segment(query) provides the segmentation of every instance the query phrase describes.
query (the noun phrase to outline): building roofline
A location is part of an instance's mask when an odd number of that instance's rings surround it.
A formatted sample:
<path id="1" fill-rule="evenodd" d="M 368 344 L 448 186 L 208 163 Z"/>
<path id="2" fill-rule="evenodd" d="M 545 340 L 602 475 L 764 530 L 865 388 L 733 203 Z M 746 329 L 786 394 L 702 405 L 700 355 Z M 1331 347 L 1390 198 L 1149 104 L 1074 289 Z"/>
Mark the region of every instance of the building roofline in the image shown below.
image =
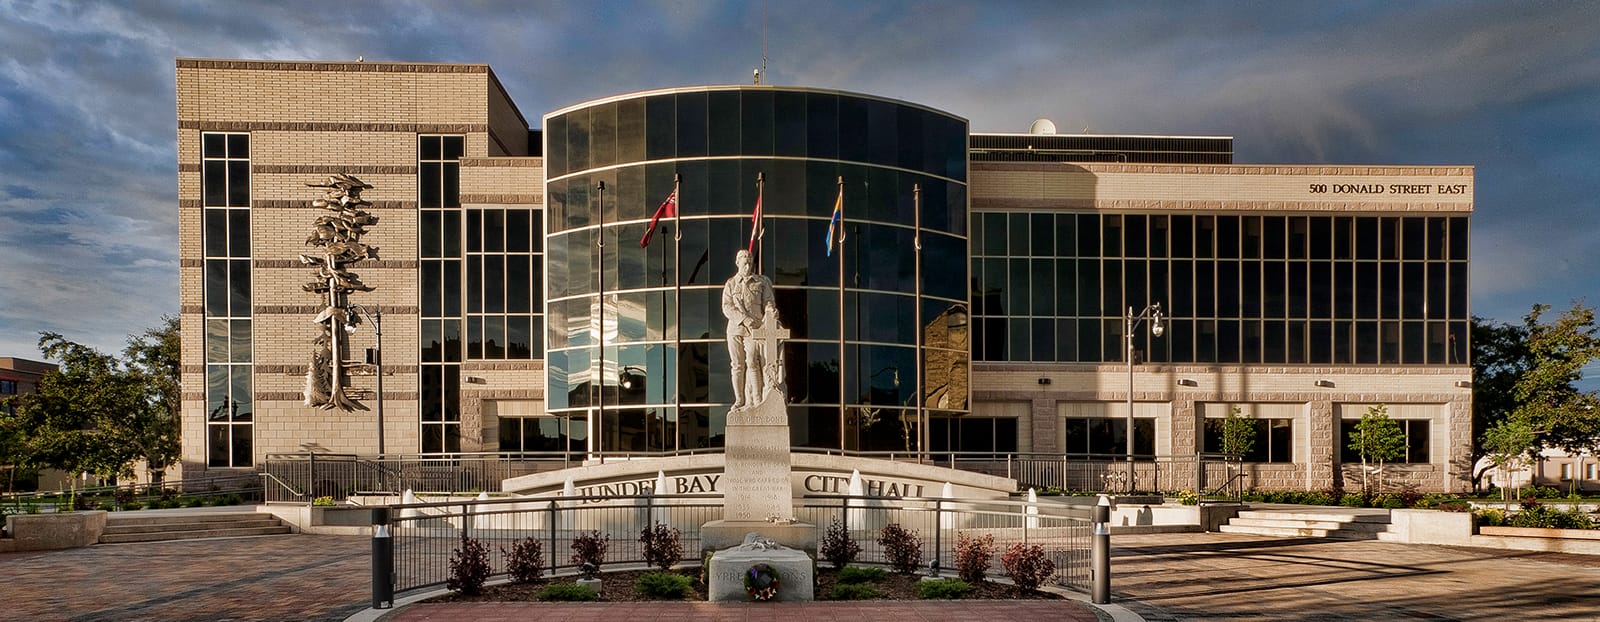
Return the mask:
<path id="1" fill-rule="evenodd" d="M 970 126 L 970 120 L 963 116 L 927 105 L 889 97 L 863 93 L 833 89 L 797 86 L 736 84 L 673 87 L 618 94 L 577 103 L 543 114 L 544 120 L 580 109 L 618 101 L 628 100 L 651 96 L 680 93 L 738 90 L 759 90 L 816 93 L 843 95 L 858 98 L 882 101 L 919 109 L 957 119 Z"/>
<path id="2" fill-rule="evenodd" d="M 1220 140 L 1232 140 L 1236 137 L 1229 135 L 1178 135 L 1156 134 L 1134 134 L 1128 133 L 1106 134 L 1077 133 L 1065 134 L 1036 134 L 1028 132 L 987 132 L 971 131 L 970 136 L 1005 136 L 1028 137 L 1091 138 L 1129 138 L 1152 139 L 1197 139 Z"/>
<path id="3" fill-rule="evenodd" d="M 228 59 L 181 58 L 176 58 L 176 67 L 184 68 L 291 71 L 397 72 L 418 73 L 491 73 L 490 68 L 487 64 L 412 62 L 349 61 L 299 61 Z"/>

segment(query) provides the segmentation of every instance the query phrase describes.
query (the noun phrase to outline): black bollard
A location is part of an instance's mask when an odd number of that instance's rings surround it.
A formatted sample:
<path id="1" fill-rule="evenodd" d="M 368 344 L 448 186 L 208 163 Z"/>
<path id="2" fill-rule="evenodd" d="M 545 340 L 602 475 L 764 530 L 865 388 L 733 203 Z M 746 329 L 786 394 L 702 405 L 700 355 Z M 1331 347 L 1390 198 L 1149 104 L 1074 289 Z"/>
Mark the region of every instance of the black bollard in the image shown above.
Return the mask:
<path id="1" fill-rule="evenodd" d="M 372 517 L 373 531 L 371 561 L 372 571 L 372 609 L 385 609 L 393 606 L 393 584 L 394 550 L 390 522 L 390 512 L 388 507 L 372 508 Z"/>
<path id="2" fill-rule="evenodd" d="M 1110 538 L 1108 525 L 1110 518 L 1110 502 L 1107 496 L 1101 495 L 1098 504 L 1094 507 L 1093 516 L 1092 565 L 1092 603 L 1097 604 L 1106 604 L 1110 602 L 1110 563 L 1109 556 Z"/>

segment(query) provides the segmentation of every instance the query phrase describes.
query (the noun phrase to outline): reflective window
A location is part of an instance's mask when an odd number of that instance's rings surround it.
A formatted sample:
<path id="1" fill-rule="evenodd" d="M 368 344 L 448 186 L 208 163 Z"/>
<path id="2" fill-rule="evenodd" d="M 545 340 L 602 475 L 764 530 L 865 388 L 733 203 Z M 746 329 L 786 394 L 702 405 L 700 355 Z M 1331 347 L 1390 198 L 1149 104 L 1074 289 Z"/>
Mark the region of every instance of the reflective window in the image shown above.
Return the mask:
<path id="1" fill-rule="evenodd" d="M 201 142 L 202 249 L 205 257 L 202 272 L 206 387 L 207 465 L 211 467 L 253 467 L 253 431 L 252 350 L 250 134 L 238 133 L 202 133 Z"/>
<path id="2" fill-rule="evenodd" d="M 1430 433 L 1430 420 L 1395 419 L 1405 439 L 1405 446 L 1401 456 L 1392 462 L 1399 463 L 1424 464 L 1431 462 Z M 1359 419 L 1342 419 L 1340 423 L 1340 461 L 1347 464 L 1360 464 L 1362 459 L 1359 453 L 1350 447 L 1356 440 Z"/>
<path id="3" fill-rule="evenodd" d="M 591 408 L 603 387 L 607 412 L 589 422 L 602 448 L 718 447 L 731 395 L 720 288 L 734 272 L 733 254 L 751 235 L 750 213 L 760 193 L 766 232 L 757 245 L 760 270 L 775 282 L 775 302 L 792 335 L 784 350 L 796 445 L 916 450 L 923 434 L 915 419 L 919 377 L 926 402 L 955 413 L 966 410 L 969 335 L 965 123 L 939 113 L 884 100 L 790 89 L 736 88 L 679 92 L 580 108 L 550 119 L 547 191 L 549 276 L 543 285 L 548 309 L 547 391 L 553 415 Z M 509 340 L 518 297 L 511 288 L 496 296 L 492 286 L 517 278 L 511 239 L 497 252 L 469 245 L 461 269 L 467 286 L 465 331 L 468 357 L 488 356 L 503 312 Z M 637 246 L 656 207 L 673 189 L 678 176 L 678 218 L 659 222 L 649 245 Z M 843 241 L 828 246 L 829 220 L 844 180 Z M 598 234 L 596 180 L 607 180 L 605 234 Z M 643 393 L 622 387 L 631 367 L 647 370 Z M 928 341 L 922 370 L 913 345 Z M 463 226 L 487 231 L 491 215 Z M 672 352 L 660 362 L 631 353 Z M 596 234 L 605 240 L 604 256 L 597 253 Z M 441 268 L 429 283 L 449 278 Z M 604 280 L 604 315 L 598 294 Z M 650 389 L 658 375 L 663 391 Z"/>
<path id="4" fill-rule="evenodd" d="M 1293 439 L 1294 419 L 1284 419 L 1249 419 L 1245 420 L 1252 427 L 1250 449 L 1241 455 L 1244 462 L 1280 463 L 1294 463 Z M 1225 419 L 1220 417 L 1209 417 L 1204 420 L 1204 451 L 1221 453 L 1223 449 L 1223 435 Z"/>
<path id="5" fill-rule="evenodd" d="M 508 330 L 533 335 L 531 322 L 518 321 L 508 328 L 505 312 L 506 243 L 520 244 L 521 235 L 507 234 L 504 210 L 475 210 L 466 215 L 460 204 L 460 158 L 464 155 L 465 137 L 458 135 L 419 135 L 418 140 L 419 274 L 420 333 L 419 338 L 419 409 L 421 413 L 420 448 L 423 453 L 460 452 L 460 363 L 465 355 L 487 358 L 505 358 L 510 344 Z M 587 123 L 569 129 L 587 137 Z M 564 153 L 586 159 L 587 148 Z M 490 279 L 499 285 L 486 294 L 483 284 Z M 491 320 L 485 313 L 485 305 L 500 310 Z M 531 357 L 531 338 L 526 345 Z M 474 317 L 465 317 L 469 309 Z"/>

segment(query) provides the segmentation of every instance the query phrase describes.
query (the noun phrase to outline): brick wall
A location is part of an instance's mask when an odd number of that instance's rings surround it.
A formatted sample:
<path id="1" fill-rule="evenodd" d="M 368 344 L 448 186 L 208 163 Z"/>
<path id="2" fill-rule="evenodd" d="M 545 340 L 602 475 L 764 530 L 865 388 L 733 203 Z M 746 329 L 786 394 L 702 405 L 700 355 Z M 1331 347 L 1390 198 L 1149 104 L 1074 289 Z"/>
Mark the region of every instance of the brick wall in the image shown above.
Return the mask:
<path id="1" fill-rule="evenodd" d="M 384 312 L 385 449 L 402 452 L 418 450 L 418 325 L 416 137 L 419 133 L 466 134 L 466 158 L 526 153 L 527 127 L 487 66 L 419 63 L 325 63 L 179 59 L 177 63 L 180 283 L 182 309 L 184 382 L 183 424 L 185 468 L 203 472 L 205 460 L 203 317 L 199 137 L 206 131 L 248 132 L 251 136 L 251 219 L 256 463 L 267 453 L 300 451 L 308 441 L 336 452 L 376 452 L 376 413 L 324 411 L 301 405 L 300 395 L 316 329 L 312 319 L 326 301 L 300 289 L 313 272 L 298 263 L 298 255 L 312 251 L 303 243 L 319 211 L 308 204 L 321 193 L 304 185 L 346 171 L 376 187 L 363 194 L 380 220 L 362 240 L 379 248 L 379 260 L 357 263 L 350 268 L 376 291 L 351 294 L 350 301 Z M 348 358 L 359 359 L 375 338 L 369 324 L 350 335 Z M 495 192 L 505 185 L 538 188 L 539 167 L 503 166 L 533 180 L 496 181 Z M 353 377 L 355 388 L 373 391 L 374 377 Z M 463 180 L 462 193 L 479 192 Z M 372 409 L 376 399 L 363 400 Z"/>

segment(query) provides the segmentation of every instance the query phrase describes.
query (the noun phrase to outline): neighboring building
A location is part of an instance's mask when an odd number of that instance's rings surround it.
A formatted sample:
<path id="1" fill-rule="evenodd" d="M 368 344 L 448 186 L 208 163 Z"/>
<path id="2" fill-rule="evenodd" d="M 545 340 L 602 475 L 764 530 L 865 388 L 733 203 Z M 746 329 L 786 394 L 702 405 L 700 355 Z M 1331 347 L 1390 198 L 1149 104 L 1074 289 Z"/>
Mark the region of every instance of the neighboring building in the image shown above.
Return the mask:
<path id="1" fill-rule="evenodd" d="M 14 395 L 36 392 L 39 383 L 46 374 L 58 370 L 54 364 L 12 357 L 0 357 L 0 402 Z M 0 407 L 10 409 L 9 405 Z"/>
<path id="2" fill-rule="evenodd" d="M 1130 414 L 1142 479 L 1158 460 L 1177 476 L 1213 447 L 1215 423 L 1235 406 L 1259 423 L 1250 484 L 1263 488 L 1320 489 L 1345 481 L 1344 428 L 1370 406 L 1383 403 L 1409 434 L 1404 477 L 1429 490 L 1465 488 L 1470 435 L 1467 275 L 1473 168 L 1234 164 L 1232 138 L 1080 135 L 970 133 L 963 118 L 925 106 L 860 94 L 765 85 L 682 88 L 622 95 L 558 109 L 532 130 L 486 65 L 181 60 L 177 62 L 186 469 L 254 468 L 269 454 L 315 448 L 368 455 L 378 450 L 376 413 L 325 411 L 300 405 L 322 301 L 300 289 L 313 273 L 297 259 L 317 214 L 309 184 L 346 171 L 375 186 L 365 193 L 380 220 L 363 239 L 382 253 L 351 268 L 376 289 L 349 299 L 384 316 L 384 449 L 389 453 L 570 451 L 574 454 L 669 452 L 719 446 L 730 396 L 719 293 L 751 231 L 750 214 L 760 195 L 766 228 L 758 254 L 792 338 L 783 349 L 795 446 L 947 457 L 1019 453 L 1123 456 Z M 1161 303 L 1163 335 L 1152 340 L 1148 320 L 1135 329 L 1132 413 L 1124 324 L 1151 303 Z M 662 223 L 646 247 L 639 244 L 657 207 L 677 187 L 681 219 Z M 845 241 L 830 251 L 824 241 L 842 180 Z M 346 358 L 374 345 L 372 326 L 361 325 Z"/>
<path id="3" fill-rule="evenodd" d="M 1550 487 L 1565 492 L 1570 490 L 1582 493 L 1590 493 L 1600 490 L 1600 460 L 1587 453 L 1572 455 L 1558 448 L 1546 448 L 1541 450 L 1537 460 L 1520 460 L 1504 468 L 1495 468 L 1487 457 L 1480 459 L 1475 467 L 1483 474 L 1482 483 L 1485 488 L 1492 486 L 1507 488 L 1538 486 Z"/>
<path id="4" fill-rule="evenodd" d="M 11 413 L 15 407 L 7 402 L 8 398 L 21 394 L 36 393 L 41 380 L 48 374 L 57 370 L 56 364 L 11 357 L 0 357 L 0 412 Z M 14 483 L 19 489 L 28 488 L 37 488 L 42 484 L 49 485 L 66 479 L 56 472 L 48 470 L 43 473 L 35 473 L 25 470 L 26 480 L 18 480 Z M 13 484 L 10 471 L 13 465 L 0 465 L 0 480 L 8 486 Z"/>

